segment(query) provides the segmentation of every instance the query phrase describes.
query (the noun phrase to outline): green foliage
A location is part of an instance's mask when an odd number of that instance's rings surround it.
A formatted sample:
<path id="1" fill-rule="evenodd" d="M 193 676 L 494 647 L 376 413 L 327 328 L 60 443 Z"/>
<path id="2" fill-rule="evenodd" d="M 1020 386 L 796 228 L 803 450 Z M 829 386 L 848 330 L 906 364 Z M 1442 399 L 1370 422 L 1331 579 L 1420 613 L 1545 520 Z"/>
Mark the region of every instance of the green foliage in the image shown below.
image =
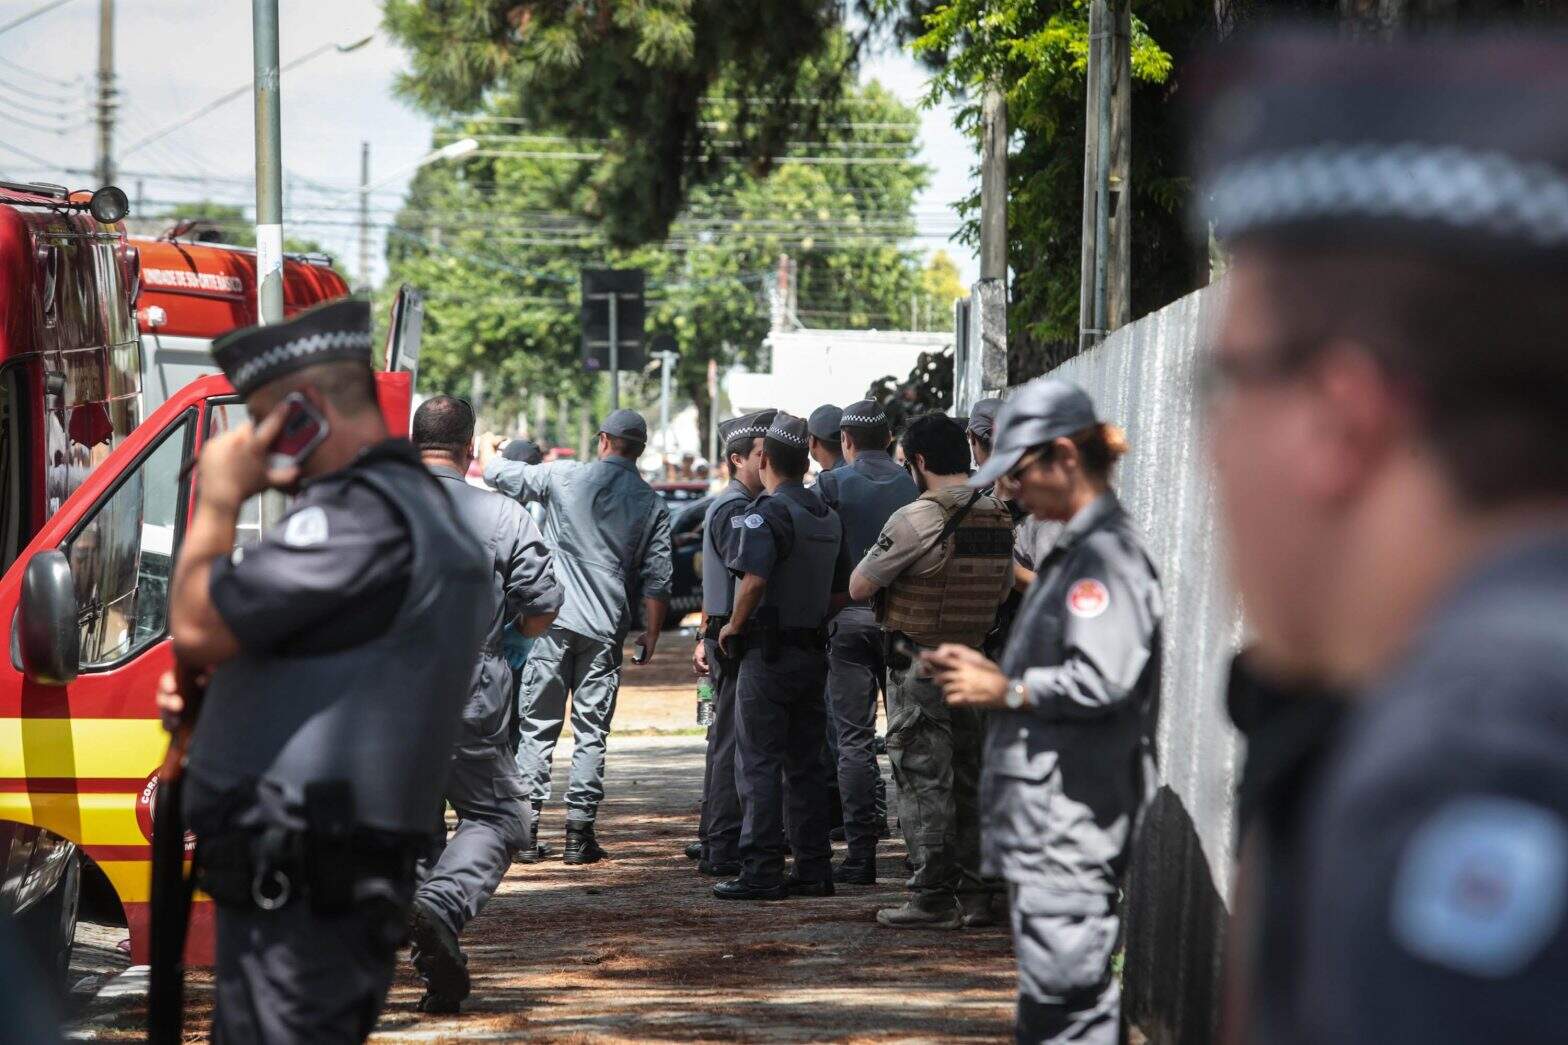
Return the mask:
<path id="1" fill-rule="evenodd" d="M 913 41 L 915 53 L 932 67 L 931 101 L 950 98 L 966 101 L 960 121 L 979 140 L 979 88 L 991 79 L 1004 84 L 1014 145 L 1009 154 L 1009 262 L 1014 275 L 1009 319 L 1010 349 L 1076 342 L 1079 304 L 1082 190 L 1089 4 L 1082 0 L 953 0 L 932 4 L 915 0 L 911 6 L 923 15 L 924 32 Z M 1179 59 L 1209 25 L 1209 8 L 1192 0 L 1155 0 L 1138 5 L 1133 18 L 1132 266 L 1133 314 L 1144 314 L 1191 288 L 1195 261 L 1186 243 L 1178 212 L 1187 188 L 1180 174 L 1180 142 L 1169 100 Z M 966 219 L 960 238 L 978 243 L 978 192 L 959 205 Z"/>
<path id="2" fill-rule="evenodd" d="M 846 5 L 839 0 L 384 0 L 384 25 L 409 53 L 411 69 L 398 82 L 399 93 L 433 114 L 474 113 L 495 105 L 527 118 L 529 125 L 600 140 L 605 158 L 584 173 L 583 212 L 602 221 L 607 241 L 624 246 L 661 240 L 695 189 L 720 182 L 738 166 L 764 176 L 795 138 L 815 139 L 820 116 L 852 81 L 858 43 L 841 32 Z M 854 8 L 873 20 L 895 8 L 891 0 L 857 0 Z"/>
<path id="3" fill-rule="evenodd" d="M 489 148 L 462 162 L 433 164 L 419 171 L 388 239 L 389 290 L 406 281 L 428 295 L 421 363 L 421 390 L 467 394 L 472 371 L 484 373 L 491 419 L 500 420 L 538 394 L 603 410 L 601 383 L 581 369 L 579 316 L 580 270 L 584 267 L 643 267 L 648 274 L 648 332 L 669 331 L 681 346 L 674 381 L 681 398 L 697 403 L 706 424 L 708 364 L 755 363 L 769 324 L 769 291 L 781 253 L 797 261 L 799 315 L 811 327 L 904 327 L 911 313 L 944 317 L 951 304 L 927 290 L 928 275 L 899 242 L 913 234 L 912 204 L 927 175 L 914 161 L 916 114 L 874 83 L 852 89 L 844 100 L 858 118 L 825 125 L 815 148 L 868 148 L 896 162 L 873 165 L 805 164 L 782 160 L 763 176 L 735 166 L 693 189 L 665 239 L 642 247 L 618 246 L 603 223 L 583 217 L 582 195 L 590 192 L 595 160 L 580 159 L 581 146 L 555 129 L 511 124 L 509 129 L 543 136 L 524 147 Z M 458 118 L 438 131 L 436 144 L 471 134 L 494 133 L 494 123 Z M 657 390 L 656 366 L 645 383 L 623 381 L 625 405 L 649 407 Z M 509 101 L 491 106 L 483 116 L 523 120 Z"/>

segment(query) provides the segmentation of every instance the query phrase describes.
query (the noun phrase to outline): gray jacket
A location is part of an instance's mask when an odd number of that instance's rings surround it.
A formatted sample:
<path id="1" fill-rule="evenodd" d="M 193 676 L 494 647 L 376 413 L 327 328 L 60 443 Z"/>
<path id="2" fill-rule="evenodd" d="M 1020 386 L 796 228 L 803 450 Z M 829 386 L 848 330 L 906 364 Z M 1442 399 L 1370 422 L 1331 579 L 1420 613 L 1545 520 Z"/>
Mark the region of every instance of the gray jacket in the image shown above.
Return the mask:
<path id="1" fill-rule="evenodd" d="M 538 527 L 518 502 L 469 484 L 454 467 L 436 466 L 430 468 L 451 498 L 465 524 L 480 543 L 491 564 L 492 613 L 463 714 L 463 727 L 456 750 L 460 757 L 486 757 L 509 745 L 508 727 L 513 709 L 512 675 L 502 650 L 503 632 L 520 618 L 559 611 L 564 593 L 556 578 L 550 555 Z"/>
<path id="2" fill-rule="evenodd" d="M 555 555 L 555 566 L 566 595 L 555 625 L 596 640 L 620 643 L 629 631 L 632 593 L 640 589 L 641 598 L 669 599 L 672 567 L 669 513 L 658 496 L 637 473 L 634 462 L 621 456 L 588 463 L 563 461 L 531 466 L 497 457 L 485 468 L 485 481 L 507 496 L 544 505 L 543 537 Z"/>
<path id="3" fill-rule="evenodd" d="M 1000 666 L 1006 675 L 1025 684 L 1033 706 L 989 715 L 982 786 L 984 864 L 987 870 L 1017 884 L 1038 887 L 1032 895 L 1060 897 L 1060 913 L 1095 913 L 1113 901 L 1130 852 L 1134 825 L 1154 786 L 1154 733 L 1158 702 L 1163 599 L 1159 580 L 1128 517 L 1113 493 L 1106 493 L 1067 524 L 1023 600 Z"/>

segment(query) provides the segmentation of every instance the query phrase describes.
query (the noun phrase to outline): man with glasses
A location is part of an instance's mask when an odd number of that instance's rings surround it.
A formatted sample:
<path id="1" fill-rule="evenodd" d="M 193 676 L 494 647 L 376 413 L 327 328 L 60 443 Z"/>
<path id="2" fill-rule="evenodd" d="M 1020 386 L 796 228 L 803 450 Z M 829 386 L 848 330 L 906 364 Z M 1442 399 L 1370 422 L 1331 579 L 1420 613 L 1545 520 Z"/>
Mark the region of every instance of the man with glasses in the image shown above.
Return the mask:
<path id="1" fill-rule="evenodd" d="M 1346 692 L 1350 712 L 1322 737 L 1323 757 L 1287 816 L 1274 815 L 1245 840 L 1231 1013 L 1234 1040 L 1295 1043 L 1536 1042 L 1562 1040 L 1568 963 L 1568 374 L 1566 272 L 1568 268 L 1568 42 L 1540 35 L 1355 46 L 1338 37 L 1280 36 L 1234 50 L 1208 71 L 1198 145 L 1203 218 L 1232 252 L 1224 314 L 1206 365 L 1210 438 L 1234 572 L 1259 668 L 1284 683 Z M 1295 913 L 1285 936 L 1257 913 L 1264 898 Z"/>

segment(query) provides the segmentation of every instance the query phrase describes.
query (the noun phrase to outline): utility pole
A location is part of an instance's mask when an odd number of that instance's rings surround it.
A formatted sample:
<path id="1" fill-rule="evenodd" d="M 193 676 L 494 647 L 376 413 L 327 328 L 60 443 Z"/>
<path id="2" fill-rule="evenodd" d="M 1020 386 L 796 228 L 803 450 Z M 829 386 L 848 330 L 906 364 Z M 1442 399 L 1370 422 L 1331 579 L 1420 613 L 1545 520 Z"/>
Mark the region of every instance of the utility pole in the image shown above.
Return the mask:
<path id="1" fill-rule="evenodd" d="M 661 376 L 660 418 L 661 450 L 667 455 L 670 449 L 669 442 L 669 409 L 671 389 L 672 367 L 678 358 L 677 354 L 666 350 L 659 352 Z"/>
<path id="2" fill-rule="evenodd" d="M 114 0 L 100 0 L 100 20 L 97 83 L 97 122 L 98 136 L 95 175 L 98 186 L 105 186 L 113 183 L 115 171 L 112 156 L 112 144 L 115 114 L 114 57 Z"/>
<path id="3" fill-rule="evenodd" d="M 1130 206 L 1127 201 L 1131 113 L 1130 8 L 1126 0 L 1094 0 L 1090 7 L 1089 46 L 1086 94 L 1086 130 L 1083 197 L 1079 352 L 1093 346 L 1130 318 Z"/>
<path id="4" fill-rule="evenodd" d="M 368 291 L 371 287 L 370 264 L 369 194 L 370 176 L 370 143 L 362 140 L 360 172 L 359 215 L 359 278 L 362 290 Z"/>
<path id="5" fill-rule="evenodd" d="M 981 240 L 980 271 L 981 279 L 1006 279 L 1007 261 L 1007 146 L 1008 136 L 1006 102 L 1000 86 L 993 82 L 986 86 L 982 104 L 983 129 L 981 183 Z"/>
<path id="6" fill-rule="evenodd" d="M 1004 390 L 1008 381 L 1007 341 L 1008 253 L 1007 218 L 1008 177 L 1007 172 L 1008 139 L 1006 97 L 999 81 L 988 82 L 982 99 L 980 279 L 972 288 L 966 307 L 955 308 L 955 323 L 963 325 L 955 334 L 954 410 L 967 411 L 977 400 Z"/>
<path id="7" fill-rule="evenodd" d="M 255 125 L 256 211 L 256 274 L 258 321 L 265 325 L 283 320 L 282 187 L 278 0 L 253 0 L 253 45 Z"/>

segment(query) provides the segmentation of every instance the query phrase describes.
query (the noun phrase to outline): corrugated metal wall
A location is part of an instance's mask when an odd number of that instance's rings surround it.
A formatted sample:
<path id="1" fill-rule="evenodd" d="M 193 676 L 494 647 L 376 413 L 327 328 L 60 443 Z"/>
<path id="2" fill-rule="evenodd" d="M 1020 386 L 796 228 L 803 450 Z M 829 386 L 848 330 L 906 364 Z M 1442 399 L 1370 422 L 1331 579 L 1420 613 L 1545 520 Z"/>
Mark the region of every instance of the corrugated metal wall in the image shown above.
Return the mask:
<path id="1" fill-rule="evenodd" d="M 1094 397 L 1102 417 L 1125 427 L 1132 450 L 1118 469 L 1117 489 L 1139 524 L 1161 573 L 1166 599 L 1164 670 L 1159 737 L 1161 791 L 1146 821 L 1127 891 L 1125 1009 L 1137 1040 L 1208 1045 L 1214 1038 L 1218 1006 L 1223 937 L 1231 879 L 1235 784 L 1240 765 L 1240 741 L 1223 713 L 1222 687 L 1229 657 L 1239 638 L 1239 615 L 1224 576 L 1212 476 L 1205 457 L 1195 391 L 1195 362 L 1204 337 L 1218 310 L 1220 286 L 1196 292 L 1113 334 L 1103 344 L 1052 371 L 1082 385 Z"/>

